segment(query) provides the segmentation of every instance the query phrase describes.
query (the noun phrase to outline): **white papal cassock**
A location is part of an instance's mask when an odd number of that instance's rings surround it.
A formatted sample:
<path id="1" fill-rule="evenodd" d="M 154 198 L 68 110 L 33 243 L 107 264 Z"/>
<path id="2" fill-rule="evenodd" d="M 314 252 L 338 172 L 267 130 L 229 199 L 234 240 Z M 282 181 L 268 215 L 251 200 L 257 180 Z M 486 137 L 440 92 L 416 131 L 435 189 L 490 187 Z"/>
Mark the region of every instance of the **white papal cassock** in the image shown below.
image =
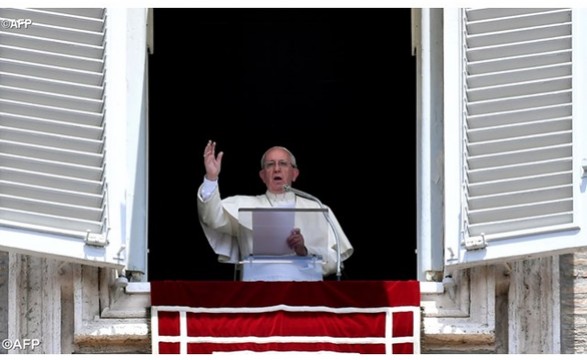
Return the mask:
<path id="1" fill-rule="evenodd" d="M 268 192 L 262 195 L 252 196 L 238 195 L 221 199 L 217 186 L 213 193 L 205 201 L 201 195 L 201 187 L 198 191 L 198 212 L 201 225 L 211 247 L 217 255 L 220 262 L 231 263 L 237 263 L 252 253 L 252 242 L 250 238 L 239 240 L 239 208 L 255 208 L 288 207 L 292 206 L 303 209 L 322 207 L 317 202 L 297 196 L 293 193 L 275 194 Z M 322 275 L 336 274 L 337 266 L 337 255 L 336 248 L 337 240 L 334 234 L 336 230 L 340 246 L 340 258 L 342 262 L 351 256 L 353 252 L 353 248 L 332 211 L 326 206 L 328 210 L 328 214 L 332 227 L 327 229 L 327 248 L 316 245 L 321 243 L 321 239 L 315 237 L 322 235 L 304 232 L 305 228 L 311 228 L 311 224 L 304 224 L 304 220 L 296 221 L 296 227 L 300 228 L 309 254 L 321 256 L 324 261 L 322 265 Z M 276 280 L 282 280 L 278 274 L 274 274 Z"/>

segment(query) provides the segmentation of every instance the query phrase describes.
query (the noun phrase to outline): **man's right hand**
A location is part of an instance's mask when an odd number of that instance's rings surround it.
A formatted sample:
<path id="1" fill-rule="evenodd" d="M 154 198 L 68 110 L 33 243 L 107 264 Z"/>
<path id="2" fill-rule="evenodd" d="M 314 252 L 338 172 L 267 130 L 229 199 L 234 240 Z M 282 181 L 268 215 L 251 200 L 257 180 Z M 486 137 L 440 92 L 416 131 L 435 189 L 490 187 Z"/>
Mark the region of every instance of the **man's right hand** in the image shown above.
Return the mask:
<path id="1" fill-rule="evenodd" d="M 208 180 L 215 181 L 217 180 L 221 169 L 221 165 L 223 154 L 223 152 L 219 152 L 216 156 L 215 151 L 216 143 L 210 140 L 209 140 L 205 148 L 203 156 L 204 158 L 204 163 L 206 171 L 206 175 L 205 175 Z"/>

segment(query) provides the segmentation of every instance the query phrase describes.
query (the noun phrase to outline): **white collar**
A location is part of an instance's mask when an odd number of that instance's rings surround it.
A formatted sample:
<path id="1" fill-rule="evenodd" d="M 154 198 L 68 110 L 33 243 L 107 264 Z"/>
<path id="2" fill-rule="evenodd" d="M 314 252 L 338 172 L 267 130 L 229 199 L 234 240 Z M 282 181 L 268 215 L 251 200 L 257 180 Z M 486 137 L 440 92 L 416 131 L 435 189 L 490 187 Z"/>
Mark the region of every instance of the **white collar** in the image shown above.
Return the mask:
<path id="1" fill-rule="evenodd" d="M 272 206 L 278 204 L 290 204 L 295 203 L 295 194 L 292 192 L 288 192 L 280 193 L 276 194 L 269 191 L 267 191 L 265 195 L 269 201 Z"/>

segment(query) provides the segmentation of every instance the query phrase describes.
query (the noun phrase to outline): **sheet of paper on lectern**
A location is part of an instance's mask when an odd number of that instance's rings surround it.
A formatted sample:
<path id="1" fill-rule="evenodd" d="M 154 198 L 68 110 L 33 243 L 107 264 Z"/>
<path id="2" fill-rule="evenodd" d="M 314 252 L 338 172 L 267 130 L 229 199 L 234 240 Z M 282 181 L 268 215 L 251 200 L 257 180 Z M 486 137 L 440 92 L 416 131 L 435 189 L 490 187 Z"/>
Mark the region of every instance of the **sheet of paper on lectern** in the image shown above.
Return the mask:
<path id="1" fill-rule="evenodd" d="M 270 255 L 291 255 L 292 251 L 287 244 L 287 239 L 294 227 L 295 223 L 295 212 L 291 211 L 257 211 L 252 214 L 253 232 L 253 253 L 255 256 Z"/>

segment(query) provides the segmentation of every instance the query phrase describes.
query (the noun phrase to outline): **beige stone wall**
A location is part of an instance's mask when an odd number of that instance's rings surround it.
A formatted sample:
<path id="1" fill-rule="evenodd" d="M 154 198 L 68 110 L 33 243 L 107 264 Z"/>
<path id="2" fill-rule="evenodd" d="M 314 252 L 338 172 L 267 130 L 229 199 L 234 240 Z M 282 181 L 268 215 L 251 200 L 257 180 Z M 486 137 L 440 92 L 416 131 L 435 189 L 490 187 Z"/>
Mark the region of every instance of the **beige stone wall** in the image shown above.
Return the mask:
<path id="1" fill-rule="evenodd" d="M 560 330 L 558 326 L 560 319 L 559 274 L 559 256 L 549 256 L 535 259 L 513 262 L 511 268 L 508 301 L 509 322 L 508 331 L 508 353 L 515 354 L 555 354 L 560 352 Z"/>
<path id="2" fill-rule="evenodd" d="M 8 252 L 0 252 L 0 340 L 6 339 L 8 336 L 8 260 Z M 7 354 L 6 350 L 0 347 L 0 354 Z"/>
<path id="3" fill-rule="evenodd" d="M 42 353 L 150 353 L 150 337 L 145 331 L 148 327 L 147 303 L 149 295 L 129 296 L 121 289 L 109 291 L 110 274 L 107 270 L 38 258 L 0 252 L 0 339 L 9 338 L 9 331 L 23 338 L 43 337 Z M 551 353 L 557 352 L 579 354 L 587 353 L 587 252 L 516 262 L 494 267 L 495 285 L 495 344 L 487 344 L 482 349 L 462 343 L 443 348 L 423 349 L 425 353 Z M 20 304 L 16 314 L 9 315 L 9 297 Z M 486 272 L 484 277 L 471 279 L 478 282 L 492 275 Z M 423 345 L 429 340 L 426 334 L 422 334 Z M 469 305 L 476 309 L 480 304 L 476 301 Z M 559 313 L 561 326 L 556 329 Z M 9 271 L 13 272 L 15 278 L 9 279 Z M 560 307 L 557 303 L 560 290 Z M 8 353 L 1 348 L 0 353 Z"/>
<path id="4" fill-rule="evenodd" d="M 10 253 L 0 252 L 0 340 L 9 339 L 19 341 L 25 346 L 25 341 L 34 340 L 39 342 L 38 347 L 27 346 L 10 350 L 0 349 L 0 354 L 61 354 L 84 353 L 150 353 L 150 342 L 147 313 L 150 296 L 143 294 L 136 296 L 127 294 L 123 289 L 113 289 L 110 285 L 114 270 L 76 264 L 51 259 Z"/>
<path id="5" fill-rule="evenodd" d="M 587 252 L 579 252 L 572 254 L 564 255 L 560 257 L 560 271 L 561 277 L 560 281 L 561 295 L 561 353 L 568 354 L 583 354 L 587 353 Z"/>

